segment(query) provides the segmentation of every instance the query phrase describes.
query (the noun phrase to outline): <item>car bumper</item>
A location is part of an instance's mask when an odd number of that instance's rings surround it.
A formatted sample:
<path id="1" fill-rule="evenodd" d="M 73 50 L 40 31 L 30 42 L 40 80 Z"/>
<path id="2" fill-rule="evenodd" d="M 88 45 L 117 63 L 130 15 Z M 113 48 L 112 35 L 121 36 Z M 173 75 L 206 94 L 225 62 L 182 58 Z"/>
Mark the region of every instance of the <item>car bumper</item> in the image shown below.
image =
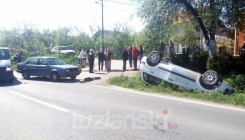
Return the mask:
<path id="1" fill-rule="evenodd" d="M 0 73 L 0 80 L 8 80 L 13 78 L 14 77 L 13 72 L 14 71 L 7 71 L 9 72 Z"/>
<path id="2" fill-rule="evenodd" d="M 82 72 L 81 71 L 77 71 L 75 72 L 66 72 L 64 77 L 73 77 L 78 75 Z"/>
<path id="3" fill-rule="evenodd" d="M 16 72 L 21 73 L 22 73 L 22 70 L 16 69 Z"/>

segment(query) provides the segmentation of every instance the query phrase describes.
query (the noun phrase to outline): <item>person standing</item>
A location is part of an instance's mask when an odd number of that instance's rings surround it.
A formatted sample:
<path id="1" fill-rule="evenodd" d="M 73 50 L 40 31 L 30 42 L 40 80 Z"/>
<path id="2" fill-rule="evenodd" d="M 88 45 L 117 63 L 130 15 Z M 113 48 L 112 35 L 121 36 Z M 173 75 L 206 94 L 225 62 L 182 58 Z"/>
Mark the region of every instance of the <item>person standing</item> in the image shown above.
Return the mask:
<path id="1" fill-rule="evenodd" d="M 107 51 L 105 55 L 106 65 L 107 71 L 111 71 L 111 60 L 113 57 L 114 56 L 112 52 L 110 52 L 110 49 L 107 49 Z"/>
<path id="2" fill-rule="evenodd" d="M 139 50 L 134 46 L 133 45 L 132 54 L 133 62 L 134 66 L 134 70 L 137 70 L 137 61 L 139 54 Z"/>
<path id="3" fill-rule="evenodd" d="M 164 41 L 160 41 L 160 44 L 158 49 L 161 56 L 162 59 L 164 57 L 166 45 L 162 42 Z"/>
<path id="4" fill-rule="evenodd" d="M 123 51 L 122 54 L 121 59 L 122 57 L 123 63 L 123 71 L 126 71 L 126 62 L 128 59 L 128 55 L 127 46 L 125 46 Z"/>
<path id="5" fill-rule="evenodd" d="M 84 51 L 83 47 L 78 57 L 79 61 L 79 63 L 82 69 L 83 64 L 82 66 L 82 62 L 85 58 L 86 60 L 86 55 L 87 55 L 86 51 Z"/>
<path id="6" fill-rule="evenodd" d="M 99 72 L 101 69 L 103 72 L 103 68 L 105 57 L 105 55 L 102 49 L 101 49 L 99 53 L 95 54 L 98 56 L 98 68 Z M 100 66 L 101 66 L 101 67 L 100 68 Z"/>
<path id="7" fill-rule="evenodd" d="M 128 54 L 129 66 L 132 67 L 132 47 L 130 43 L 129 45 Z"/>
<path id="8" fill-rule="evenodd" d="M 139 46 L 139 61 L 141 65 L 141 60 L 143 57 L 143 48 L 141 44 Z"/>
<path id="9" fill-rule="evenodd" d="M 93 72 L 94 64 L 94 56 L 93 49 L 90 49 L 90 51 L 88 55 L 89 69 L 89 73 L 95 73 Z"/>
<path id="10" fill-rule="evenodd" d="M 22 62 L 22 52 L 18 51 L 18 52 L 15 57 L 16 57 L 16 63 Z"/>
<path id="11" fill-rule="evenodd" d="M 170 57 L 173 57 L 174 49 L 174 44 L 172 40 L 170 40 L 170 48 L 169 46 L 170 53 Z"/>

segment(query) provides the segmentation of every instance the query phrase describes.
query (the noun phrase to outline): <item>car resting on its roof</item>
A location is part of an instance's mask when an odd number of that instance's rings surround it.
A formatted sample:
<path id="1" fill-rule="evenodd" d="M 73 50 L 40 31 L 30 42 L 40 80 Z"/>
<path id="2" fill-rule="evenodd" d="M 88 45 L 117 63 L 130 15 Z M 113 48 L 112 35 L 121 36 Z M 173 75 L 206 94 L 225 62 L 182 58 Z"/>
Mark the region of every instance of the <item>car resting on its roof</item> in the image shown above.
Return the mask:
<path id="1" fill-rule="evenodd" d="M 168 58 L 161 58 L 161 54 L 156 51 L 152 51 L 148 57 L 144 57 L 142 58 L 140 68 L 141 80 L 149 84 L 153 84 L 161 82 L 163 80 L 170 83 L 189 89 L 194 90 L 200 90 L 206 92 L 222 92 L 226 94 L 230 94 L 234 92 L 233 88 L 230 86 L 222 82 L 222 77 L 216 72 L 212 70 L 208 70 L 203 74 L 198 73 L 182 67 L 175 65 L 170 62 Z"/>

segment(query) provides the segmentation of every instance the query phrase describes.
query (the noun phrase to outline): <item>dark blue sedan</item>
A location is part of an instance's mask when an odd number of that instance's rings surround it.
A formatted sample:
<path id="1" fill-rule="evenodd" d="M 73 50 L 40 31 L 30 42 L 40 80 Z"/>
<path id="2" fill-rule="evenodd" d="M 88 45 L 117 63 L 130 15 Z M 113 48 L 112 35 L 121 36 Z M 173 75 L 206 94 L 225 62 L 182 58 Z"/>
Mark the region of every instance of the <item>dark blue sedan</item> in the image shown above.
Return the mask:
<path id="1" fill-rule="evenodd" d="M 75 79 L 77 75 L 81 74 L 81 70 L 78 66 L 68 65 L 63 61 L 59 58 L 55 57 L 32 57 L 30 58 L 29 58 L 25 61 L 17 64 L 17 70 L 15 70 L 23 75 L 21 76 L 25 79 L 30 79 L 30 76 L 44 76 L 51 77 L 49 78 L 53 81 L 60 81 L 58 80 L 62 77 L 70 77 L 71 79 Z"/>

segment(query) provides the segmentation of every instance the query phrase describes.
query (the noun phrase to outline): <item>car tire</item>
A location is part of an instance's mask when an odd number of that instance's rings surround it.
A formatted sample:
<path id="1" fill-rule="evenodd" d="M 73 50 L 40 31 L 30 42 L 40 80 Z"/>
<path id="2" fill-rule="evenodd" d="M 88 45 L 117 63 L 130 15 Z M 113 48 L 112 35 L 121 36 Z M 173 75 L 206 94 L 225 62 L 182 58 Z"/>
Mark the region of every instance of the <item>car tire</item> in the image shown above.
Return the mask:
<path id="1" fill-rule="evenodd" d="M 58 73 L 56 72 L 52 72 L 50 78 L 53 82 L 56 82 L 60 80 L 60 77 Z"/>
<path id="2" fill-rule="evenodd" d="M 27 72 L 26 70 L 22 72 L 22 77 L 25 79 L 30 79 L 30 75 L 28 71 Z"/>
<path id="3" fill-rule="evenodd" d="M 222 80 L 221 76 L 215 71 L 211 70 L 207 71 L 202 75 L 202 81 L 204 85 L 209 86 L 217 86 Z"/>
<path id="4" fill-rule="evenodd" d="M 161 54 L 157 51 L 152 51 L 148 57 L 147 60 L 147 64 L 151 66 L 156 66 L 161 60 Z"/>
<path id="5" fill-rule="evenodd" d="M 73 80 L 77 79 L 76 78 L 76 76 L 69 77 Z"/>

